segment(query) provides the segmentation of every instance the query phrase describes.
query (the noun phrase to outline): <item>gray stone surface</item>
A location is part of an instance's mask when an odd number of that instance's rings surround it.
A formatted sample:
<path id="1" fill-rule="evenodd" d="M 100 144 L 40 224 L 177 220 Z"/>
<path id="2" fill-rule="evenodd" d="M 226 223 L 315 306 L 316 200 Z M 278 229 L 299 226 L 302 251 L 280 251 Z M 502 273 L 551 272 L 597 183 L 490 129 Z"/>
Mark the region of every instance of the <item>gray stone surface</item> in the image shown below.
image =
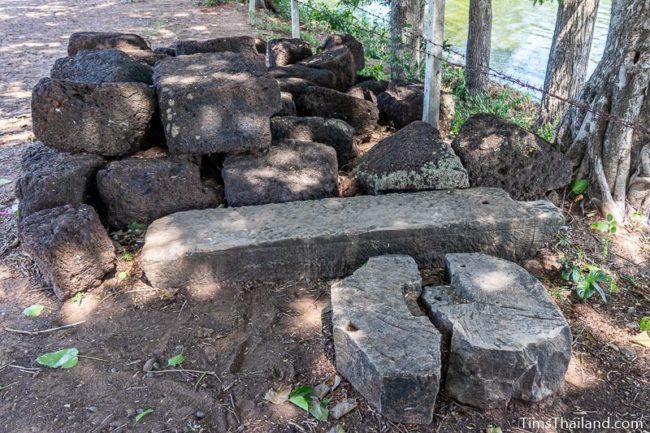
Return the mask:
<path id="1" fill-rule="evenodd" d="M 201 53 L 232 52 L 236 53 L 257 54 L 256 41 L 253 37 L 247 36 L 237 36 L 233 37 L 224 37 L 211 39 L 202 41 L 190 40 L 182 40 L 175 43 L 172 47 L 175 51 L 176 55 L 191 55 Z"/>
<path id="2" fill-rule="evenodd" d="M 382 140 L 369 150 L 355 169 L 355 175 L 366 192 L 372 194 L 381 194 L 389 192 L 465 188 L 469 187 L 468 176 L 459 159 L 448 144 L 442 141 L 437 130 L 427 123 L 420 121 L 416 121 L 401 129 L 391 136 Z"/>
<path id="3" fill-rule="evenodd" d="M 336 196 L 338 191 L 338 172 L 335 150 L 327 145 L 305 141 L 284 140 L 261 152 L 252 152 L 226 156 L 221 173 L 223 179 L 226 198 L 229 206 L 244 206 L 286 202 L 298 200 L 309 200 Z"/>
<path id="4" fill-rule="evenodd" d="M 38 142 L 29 146 L 23 153 L 21 167 L 21 177 L 18 181 L 16 190 L 17 196 L 20 201 L 19 212 L 21 218 L 38 211 L 68 204 L 75 205 L 91 202 L 93 198 L 93 188 L 96 171 L 104 165 L 104 159 L 98 155 L 86 154 L 73 154 L 57 151 Z"/>
<path id="5" fill-rule="evenodd" d="M 512 260 L 518 260 L 534 255 L 539 247 L 551 239 L 565 222 L 561 212 L 548 201 L 515 202 L 502 190 L 486 188 L 338 198 L 226 209 L 216 209 L 177 213 L 155 221 L 148 230 L 142 256 L 142 265 L 148 279 L 156 287 L 178 287 L 197 282 L 247 281 L 256 279 L 286 281 L 305 277 L 314 278 L 340 277 L 348 275 L 370 257 L 383 254 L 409 254 L 422 266 L 441 264 L 445 254 L 456 252 L 482 252 Z"/>
<path id="6" fill-rule="evenodd" d="M 365 57 L 364 48 L 361 42 L 349 34 L 342 34 L 337 35 L 329 35 L 322 44 L 322 48 L 325 50 L 331 50 L 341 46 L 347 47 L 350 51 L 354 60 L 355 70 L 358 71 L 364 68 L 365 64 Z"/>
<path id="7" fill-rule="evenodd" d="M 283 91 L 281 94 L 282 109 L 278 112 L 274 114 L 275 117 L 280 116 L 296 116 L 297 113 L 295 103 L 292 94 L 288 92 Z"/>
<path id="8" fill-rule="evenodd" d="M 533 199 L 542 197 L 549 191 L 564 187 L 571 181 L 573 173 L 573 164 L 566 155 L 554 149 L 550 143 L 518 126 L 491 114 L 484 113 L 470 117 L 464 124 L 452 143 L 452 147 L 461 160 L 469 175 L 471 186 L 490 186 L 502 188 L 510 193 L 514 199 Z M 543 167 L 550 168 L 544 171 Z"/>
<path id="9" fill-rule="evenodd" d="M 195 153 L 200 154 L 237 152 L 268 147 L 271 143 L 270 116 L 282 109 L 280 90 L 277 83 L 268 73 L 261 56 L 225 52 L 170 57 L 160 61 L 154 66 L 154 80 L 158 93 L 160 112 L 165 131 L 167 145 L 172 153 Z"/>
<path id="10" fill-rule="evenodd" d="M 277 80 L 282 91 L 290 92 L 295 96 L 299 95 L 307 88 L 313 86 L 332 88 L 336 88 L 336 77 L 333 72 L 325 69 L 318 69 L 299 64 L 293 64 L 289 65 L 276 67 L 269 69 L 269 74 Z"/>
<path id="11" fill-rule="evenodd" d="M 426 424 L 432 423 L 435 402 L 439 387 L 441 370 L 440 334 L 426 316 L 414 316 L 406 305 L 405 294 L 421 292 L 421 279 L 416 262 L 409 256 L 391 255 L 372 258 L 350 276 L 332 286 L 331 291 L 333 334 L 337 369 L 376 410 L 392 422 Z"/>
<path id="12" fill-rule="evenodd" d="M 276 117 L 271 120 L 271 131 L 273 140 L 291 139 L 316 142 L 325 144 L 332 147 L 336 150 L 338 165 L 342 167 L 348 164 L 352 158 L 357 157 L 357 150 L 353 136 L 354 130 L 350 125 L 343 121 L 338 119 L 326 119 L 319 117 L 302 117 L 289 116 L 285 117 Z"/>
<path id="13" fill-rule="evenodd" d="M 51 78 L 69 80 L 87 83 L 118 82 L 139 82 L 151 85 L 153 72 L 151 66 L 136 60 L 124 52 L 117 49 L 106 49 L 95 51 L 82 51 L 73 56 L 57 59 L 51 70 Z"/>
<path id="14" fill-rule="evenodd" d="M 19 228 L 22 245 L 35 261 L 46 283 L 51 285 L 57 297 L 61 300 L 66 300 L 79 291 L 89 290 L 100 284 L 105 275 L 114 269 L 115 256 L 113 244 L 95 211 L 91 206 L 83 204 L 79 206 L 67 205 L 40 211 L 30 215 L 20 221 Z"/>
<path id="15" fill-rule="evenodd" d="M 518 265 L 498 258 L 480 254 L 448 254 L 446 258 L 448 273 L 451 281 L 449 286 L 425 288 L 422 300 L 431 318 L 448 342 L 448 360 L 445 386 L 447 395 L 462 403 L 481 408 L 506 407 L 511 399 L 537 402 L 555 393 L 562 387 L 571 354 L 572 339 L 570 329 L 560 310 L 553 302 L 540 282 Z"/>
<path id="16" fill-rule="evenodd" d="M 371 133 L 376 126 L 379 115 L 377 107 L 370 101 L 365 100 L 331 89 L 320 87 L 307 87 L 295 101 L 298 113 L 302 116 L 313 116 L 327 118 L 334 118 L 342 120 L 349 124 L 355 129 L 355 133 L 361 135 L 367 135 Z"/>
<path id="17" fill-rule="evenodd" d="M 87 50 L 98 50 L 115 48 L 123 51 L 142 50 L 150 50 L 149 44 L 141 37 L 135 34 L 125 33 L 103 32 L 78 32 L 71 34 L 68 44 L 68 55 L 73 56 L 80 51 Z"/>
<path id="18" fill-rule="evenodd" d="M 278 39 L 272 39 L 268 41 L 267 48 L 268 61 L 269 67 L 283 66 L 296 63 L 313 55 L 311 47 L 309 43 L 301 39 L 291 38 L 280 38 Z"/>
<path id="19" fill-rule="evenodd" d="M 380 119 L 387 124 L 392 124 L 395 128 L 400 129 L 414 121 L 422 119 L 424 91 L 423 85 L 418 83 L 400 85 L 390 82 L 386 90 L 377 96 L 380 115 Z"/>
<path id="20" fill-rule="evenodd" d="M 337 46 L 300 61 L 300 64 L 313 68 L 331 71 L 336 76 L 336 90 L 345 91 L 354 84 L 356 77 L 355 60 L 350 50 L 347 46 Z"/>
<path id="21" fill-rule="evenodd" d="M 182 159 L 164 158 L 144 158 L 140 159 L 130 158 L 112 162 L 97 173 L 97 187 L 102 200 L 107 210 L 107 220 L 111 226 L 118 228 L 128 227 L 132 223 L 148 224 L 158 218 L 178 211 L 216 207 L 220 204 L 220 195 L 218 190 L 207 185 L 202 181 L 198 165 Z"/>
<path id="22" fill-rule="evenodd" d="M 44 78 L 33 89 L 31 103 L 34 135 L 44 143 L 59 150 L 74 153 L 85 152 L 108 156 L 119 156 L 138 151 L 146 142 L 156 110 L 155 90 L 142 83 L 110 83 L 92 84 Z"/>

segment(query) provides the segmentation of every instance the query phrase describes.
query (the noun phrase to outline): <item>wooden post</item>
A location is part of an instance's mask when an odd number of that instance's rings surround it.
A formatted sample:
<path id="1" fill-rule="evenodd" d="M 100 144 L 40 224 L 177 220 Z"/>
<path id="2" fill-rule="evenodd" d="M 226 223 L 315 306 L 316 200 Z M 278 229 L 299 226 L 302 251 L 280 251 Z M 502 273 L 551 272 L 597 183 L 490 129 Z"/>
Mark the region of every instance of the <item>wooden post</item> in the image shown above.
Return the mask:
<path id="1" fill-rule="evenodd" d="M 299 17 L 298 0 L 291 0 L 291 11 L 292 33 L 292 38 L 296 38 L 296 39 L 300 38 L 300 28 Z"/>
<path id="2" fill-rule="evenodd" d="M 255 26 L 256 22 L 256 0 L 249 0 L 248 9 L 249 19 L 249 23 L 254 26 Z"/>
<path id="3" fill-rule="evenodd" d="M 426 45 L 425 64 L 425 82 L 423 111 L 422 120 L 437 128 L 439 127 L 440 100 L 442 72 L 442 47 L 444 40 L 444 16 L 445 0 L 428 0 L 428 4 L 425 27 L 426 29 L 425 36 L 427 41 Z"/>

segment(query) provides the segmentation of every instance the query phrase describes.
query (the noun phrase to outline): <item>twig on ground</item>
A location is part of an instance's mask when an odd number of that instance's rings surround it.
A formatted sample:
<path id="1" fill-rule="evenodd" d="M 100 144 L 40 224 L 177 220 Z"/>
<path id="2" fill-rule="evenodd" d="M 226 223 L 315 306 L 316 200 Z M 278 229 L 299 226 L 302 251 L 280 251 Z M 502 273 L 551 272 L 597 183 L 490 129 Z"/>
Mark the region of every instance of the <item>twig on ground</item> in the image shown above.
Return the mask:
<path id="1" fill-rule="evenodd" d="M 204 378 L 205 378 L 206 374 L 207 373 L 202 373 L 198 380 L 197 381 L 194 386 L 194 392 L 196 392 L 198 387 Z"/>
<path id="2" fill-rule="evenodd" d="M 69 328 L 85 323 L 85 320 L 65 325 L 53 328 L 48 328 L 48 329 L 32 331 L 28 330 L 22 330 L 5 327 L 5 331 L 12 332 L 22 334 L 31 335 L 31 336 L 48 333 L 57 331 Z"/>
<path id="3" fill-rule="evenodd" d="M 105 423 L 115 414 L 113 413 L 112 413 L 107 416 L 107 417 L 103 419 L 97 427 L 90 432 L 93 433 L 94 433 L 102 428 Z"/>
<path id="4" fill-rule="evenodd" d="M 85 358 L 94 360 L 102 362 L 109 362 L 108 360 L 100 358 L 84 355 L 77 355 L 79 359 L 80 358 Z"/>
<path id="5" fill-rule="evenodd" d="M 233 393 L 229 394 L 231 407 L 232 407 L 232 411 L 235 418 L 238 424 L 238 426 L 241 425 L 241 422 L 237 414 L 233 396 L 232 394 Z"/>
<path id="6" fill-rule="evenodd" d="M 173 373 L 190 373 L 204 375 L 209 375 L 216 378 L 221 384 L 221 380 L 219 377 L 216 372 L 210 371 L 195 370 L 183 369 L 167 369 L 163 370 L 152 371 L 150 372 L 154 374 Z"/>

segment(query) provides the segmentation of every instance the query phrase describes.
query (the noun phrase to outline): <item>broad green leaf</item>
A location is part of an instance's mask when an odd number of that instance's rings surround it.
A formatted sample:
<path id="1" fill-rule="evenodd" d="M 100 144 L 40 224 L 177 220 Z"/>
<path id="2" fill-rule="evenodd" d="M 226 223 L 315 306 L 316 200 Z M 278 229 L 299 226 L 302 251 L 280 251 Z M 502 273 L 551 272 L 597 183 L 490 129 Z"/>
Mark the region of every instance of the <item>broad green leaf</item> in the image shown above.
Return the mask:
<path id="1" fill-rule="evenodd" d="M 607 301 L 606 295 L 604 291 L 598 283 L 594 282 L 595 283 L 592 283 L 594 287 L 600 296 L 603 302 L 604 303 L 608 302 Z"/>
<path id="2" fill-rule="evenodd" d="M 589 186 L 589 181 L 586 179 L 577 179 L 572 182 L 570 187 L 573 194 L 577 196 L 581 194 L 586 191 Z"/>
<path id="3" fill-rule="evenodd" d="M 138 423 L 142 418 L 154 412 L 153 409 L 151 409 L 149 408 L 138 414 L 133 418 L 134 423 Z"/>
<path id="4" fill-rule="evenodd" d="M 642 332 L 643 331 L 649 331 L 650 329 L 650 317 L 646 316 L 643 316 L 639 321 L 639 326 Z"/>
<path id="5" fill-rule="evenodd" d="M 589 285 L 584 281 L 582 282 L 576 286 L 576 292 L 581 299 L 584 300 L 589 299 L 593 294 L 594 289 L 590 283 Z"/>
<path id="6" fill-rule="evenodd" d="M 168 367 L 173 367 L 181 365 L 185 360 L 185 358 L 182 354 L 178 354 L 168 359 L 167 364 Z"/>
<path id="7" fill-rule="evenodd" d="M 23 315 L 24 315 L 28 317 L 36 317 L 40 316 L 40 315 L 44 309 L 44 306 L 39 304 L 35 304 L 28 307 L 23 310 Z"/>
<path id="8" fill-rule="evenodd" d="M 582 275 L 579 269 L 577 268 L 573 268 L 571 272 L 571 279 L 573 282 L 577 284 L 580 280 L 582 276 Z"/>
<path id="9" fill-rule="evenodd" d="M 609 223 L 606 221 L 599 221 L 594 223 L 593 223 L 589 226 L 593 229 L 603 232 L 608 232 L 609 228 Z"/>
<path id="10" fill-rule="evenodd" d="M 311 397 L 313 391 L 313 387 L 309 385 L 304 385 L 295 389 L 290 393 L 289 397 L 289 401 L 295 405 L 308 412 L 309 412 L 309 408 Z"/>
<path id="11" fill-rule="evenodd" d="M 67 348 L 54 352 L 46 353 L 40 356 L 36 359 L 37 363 L 52 368 L 61 368 L 66 369 L 74 367 L 78 362 L 78 350 L 75 348 Z"/>
<path id="12" fill-rule="evenodd" d="M 312 400 L 309 404 L 309 413 L 315 418 L 320 421 L 325 422 L 327 421 L 329 413 L 326 403 L 316 400 Z"/>
<path id="13" fill-rule="evenodd" d="M 614 219 L 612 214 L 610 213 L 609 212 L 606 216 L 606 220 L 609 222 L 612 222 Z"/>
<path id="14" fill-rule="evenodd" d="M 11 183 L 12 181 L 12 180 L 4 178 L 0 178 L 0 187 Z"/>

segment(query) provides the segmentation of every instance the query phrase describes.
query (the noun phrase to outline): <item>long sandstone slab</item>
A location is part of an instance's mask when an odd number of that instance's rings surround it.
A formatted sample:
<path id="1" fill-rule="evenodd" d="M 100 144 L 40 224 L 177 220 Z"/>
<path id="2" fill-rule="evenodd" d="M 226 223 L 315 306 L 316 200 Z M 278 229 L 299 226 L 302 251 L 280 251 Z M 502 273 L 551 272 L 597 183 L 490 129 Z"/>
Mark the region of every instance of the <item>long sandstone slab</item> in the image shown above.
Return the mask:
<path id="1" fill-rule="evenodd" d="M 180 212 L 156 220 L 148 229 L 142 254 L 142 266 L 147 277 L 153 286 L 161 288 L 181 287 L 194 284 L 249 281 L 287 281 L 302 278 L 330 278 L 347 276 L 371 257 L 386 254 L 406 254 L 412 256 L 420 266 L 442 265 L 445 254 L 459 252 L 480 252 L 515 261 L 533 255 L 541 245 L 550 239 L 565 222 L 559 210 L 548 201 L 515 202 L 503 190 L 491 188 L 468 189 L 326 199 L 234 208 L 225 208 Z"/>

